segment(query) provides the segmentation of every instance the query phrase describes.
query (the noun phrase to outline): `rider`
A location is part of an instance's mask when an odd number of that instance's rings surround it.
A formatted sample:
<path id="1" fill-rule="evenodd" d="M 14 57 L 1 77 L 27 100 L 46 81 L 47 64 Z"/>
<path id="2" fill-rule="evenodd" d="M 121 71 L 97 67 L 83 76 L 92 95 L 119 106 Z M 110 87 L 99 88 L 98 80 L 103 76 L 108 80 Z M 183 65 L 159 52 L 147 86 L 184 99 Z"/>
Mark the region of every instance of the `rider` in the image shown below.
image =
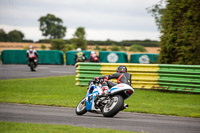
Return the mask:
<path id="1" fill-rule="evenodd" d="M 108 80 L 111 79 L 117 79 L 118 84 L 119 83 L 123 83 L 127 84 L 131 86 L 131 74 L 127 72 L 127 70 L 126 66 L 121 65 L 119 66 L 118 67 L 116 71 L 117 71 L 117 72 L 113 74 L 109 75 L 107 75 L 99 77 L 94 78 L 94 80 L 99 80 L 102 85 L 102 87 L 103 93 L 99 95 L 104 95 L 108 94 L 108 89 L 112 88 L 113 86 L 117 85 L 117 84 L 111 81 Z"/>
<path id="2" fill-rule="evenodd" d="M 81 51 L 81 48 L 77 48 L 76 52 L 77 50 L 77 52 L 75 56 L 75 62 L 84 62 L 86 58 L 85 54 Z"/>
<path id="3" fill-rule="evenodd" d="M 28 66 L 29 64 L 30 66 L 30 58 L 35 58 L 39 59 L 39 57 L 36 50 L 34 49 L 32 45 L 30 47 L 29 45 L 29 50 L 27 50 Z M 35 66 L 37 66 L 37 63 L 35 63 Z"/>
<path id="4" fill-rule="evenodd" d="M 90 60 L 89 58 L 90 62 L 95 62 L 95 60 L 99 58 L 96 53 L 95 51 L 92 51 L 90 56 Z M 98 62 L 99 62 L 99 61 L 98 60 Z"/>

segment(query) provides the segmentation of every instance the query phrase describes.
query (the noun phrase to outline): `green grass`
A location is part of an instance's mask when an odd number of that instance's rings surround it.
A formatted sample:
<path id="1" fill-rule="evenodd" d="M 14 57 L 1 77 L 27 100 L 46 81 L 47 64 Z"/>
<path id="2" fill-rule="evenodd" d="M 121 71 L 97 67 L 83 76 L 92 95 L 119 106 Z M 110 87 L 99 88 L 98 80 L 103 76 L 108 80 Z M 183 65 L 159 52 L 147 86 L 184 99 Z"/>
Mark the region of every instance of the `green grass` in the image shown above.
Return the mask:
<path id="1" fill-rule="evenodd" d="M 33 104 L 44 105 L 49 105 L 71 107 L 75 107 L 81 99 L 85 96 L 87 87 L 80 87 L 75 85 L 75 76 L 62 76 L 60 77 L 37 78 L 27 79 L 0 80 L 0 102 L 17 103 Z M 133 112 L 138 112 L 158 114 L 172 115 L 192 117 L 200 117 L 200 94 L 193 94 L 173 93 L 157 91 L 145 90 L 140 90 L 136 89 L 134 95 L 124 102 L 129 104 L 129 108 L 124 111 Z"/>
<path id="2" fill-rule="evenodd" d="M 127 131 L 114 130 L 110 129 L 94 128 L 90 128 L 78 127 L 66 125 L 62 125 L 44 124 L 38 124 L 24 123 L 6 122 L 0 122 L 0 132 L 3 133 L 131 133 Z"/>

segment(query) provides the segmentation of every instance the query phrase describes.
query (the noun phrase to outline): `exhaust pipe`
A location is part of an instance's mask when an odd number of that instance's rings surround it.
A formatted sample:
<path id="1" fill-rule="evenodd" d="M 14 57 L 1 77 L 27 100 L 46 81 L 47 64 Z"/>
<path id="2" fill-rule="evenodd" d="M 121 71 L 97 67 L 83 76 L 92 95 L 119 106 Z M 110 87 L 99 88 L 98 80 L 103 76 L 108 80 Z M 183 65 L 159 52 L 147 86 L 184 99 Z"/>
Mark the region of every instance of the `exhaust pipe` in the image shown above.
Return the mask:
<path id="1" fill-rule="evenodd" d="M 124 109 L 128 108 L 128 104 L 124 104 Z"/>

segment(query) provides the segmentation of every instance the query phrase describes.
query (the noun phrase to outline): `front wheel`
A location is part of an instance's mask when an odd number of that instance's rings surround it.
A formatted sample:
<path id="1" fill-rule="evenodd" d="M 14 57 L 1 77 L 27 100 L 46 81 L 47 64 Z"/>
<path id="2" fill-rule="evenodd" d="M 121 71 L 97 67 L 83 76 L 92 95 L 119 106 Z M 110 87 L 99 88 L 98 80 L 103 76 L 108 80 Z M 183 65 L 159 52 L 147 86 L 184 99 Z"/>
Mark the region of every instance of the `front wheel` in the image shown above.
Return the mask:
<path id="1" fill-rule="evenodd" d="M 112 117 L 116 115 L 122 108 L 124 103 L 124 100 L 122 96 L 118 95 L 112 97 L 111 98 L 107 104 L 106 104 L 102 110 L 102 112 L 105 118 L 106 117 Z"/>
<path id="2" fill-rule="evenodd" d="M 86 98 L 83 98 L 79 103 L 76 108 L 75 111 L 77 115 L 82 115 L 86 113 L 87 112 L 86 107 Z"/>

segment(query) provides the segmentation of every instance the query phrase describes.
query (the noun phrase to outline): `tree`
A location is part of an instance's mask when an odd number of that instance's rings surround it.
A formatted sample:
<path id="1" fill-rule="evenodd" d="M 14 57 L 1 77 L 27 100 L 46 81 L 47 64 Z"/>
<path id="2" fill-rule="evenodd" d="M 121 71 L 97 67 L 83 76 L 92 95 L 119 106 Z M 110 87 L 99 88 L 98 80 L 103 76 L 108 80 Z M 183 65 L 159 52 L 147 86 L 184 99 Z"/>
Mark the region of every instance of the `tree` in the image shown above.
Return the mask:
<path id="1" fill-rule="evenodd" d="M 22 41 L 24 37 L 24 35 L 21 31 L 15 30 L 11 31 L 7 34 L 7 41 L 10 42 L 22 42 Z"/>
<path id="2" fill-rule="evenodd" d="M 73 40 L 73 44 L 75 44 L 75 48 L 80 48 L 84 50 L 88 49 L 87 48 L 87 42 L 85 38 L 85 34 L 86 34 L 84 27 L 78 27 L 75 32 L 73 36 L 74 36 Z"/>
<path id="3" fill-rule="evenodd" d="M 51 39 L 60 39 L 64 37 L 66 32 L 66 27 L 62 25 L 63 23 L 62 19 L 59 18 L 54 16 L 55 15 L 49 14 L 48 14 L 45 16 L 40 17 L 40 19 L 38 20 L 40 23 L 40 30 L 42 31 L 42 35 L 46 37 L 49 37 Z"/>
<path id="4" fill-rule="evenodd" d="M 167 3 L 166 8 L 163 13 L 160 20 L 161 28 L 161 49 L 159 57 L 159 63 L 172 64 L 190 64 L 194 65 L 196 64 L 200 65 L 200 1 L 198 0 L 167 0 Z"/>
<path id="5" fill-rule="evenodd" d="M 3 29 L 0 29 L 0 42 L 6 42 L 7 40 L 7 35 Z"/>

